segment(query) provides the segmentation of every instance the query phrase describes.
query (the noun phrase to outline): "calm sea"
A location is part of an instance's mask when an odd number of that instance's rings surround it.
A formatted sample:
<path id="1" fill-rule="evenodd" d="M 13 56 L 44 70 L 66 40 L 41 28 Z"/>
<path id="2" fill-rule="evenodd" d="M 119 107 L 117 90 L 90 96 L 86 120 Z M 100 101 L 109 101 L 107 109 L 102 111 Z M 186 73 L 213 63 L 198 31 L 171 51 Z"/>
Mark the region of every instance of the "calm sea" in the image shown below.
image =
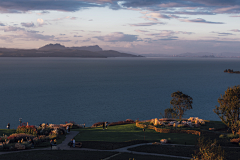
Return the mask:
<path id="1" fill-rule="evenodd" d="M 11 128 L 16 128 L 19 123 L 19 118 L 34 125 L 38 125 L 41 123 L 64 123 L 67 121 L 74 121 L 79 124 L 85 123 L 89 126 L 96 122 L 103 121 L 113 122 L 128 119 L 138 120 L 143 120 L 160 117 L 160 113 L 170 106 L 171 94 L 176 91 L 181 91 L 193 98 L 193 109 L 185 112 L 185 117 L 192 116 L 212 120 L 220 120 L 213 110 L 218 103 L 217 100 L 229 86 L 240 85 L 240 74 L 230 74 L 222 72 L 226 69 L 240 70 L 240 59 L 235 59 L 173 58 L 109 58 L 105 59 L 63 58 L 0 58 L 0 105 L 1 109 L 0 128 L 6 128 L 7 123 L 11 123 Z"/>

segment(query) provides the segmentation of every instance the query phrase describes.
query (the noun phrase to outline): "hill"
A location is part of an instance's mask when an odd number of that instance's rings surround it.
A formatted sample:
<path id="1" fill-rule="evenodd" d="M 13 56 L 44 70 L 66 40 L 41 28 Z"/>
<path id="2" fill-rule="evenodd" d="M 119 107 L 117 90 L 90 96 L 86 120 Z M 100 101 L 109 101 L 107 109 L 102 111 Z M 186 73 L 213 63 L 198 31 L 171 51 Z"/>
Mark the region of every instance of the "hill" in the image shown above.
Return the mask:
<path id="1" fill-rule="evenodd" d="M 93 46 L 73 47 L 66 47 L 60 44 L 49 44 L 37 49 L 16 49 L 0 48 L 0 57 L 73 57 L 92 58 L 98 58 L 117 57 L 143 57 L 141 56 L 131 54 L 123 53 L 117 51 L 111 50 L 104 50 L 97 45 Z"/>

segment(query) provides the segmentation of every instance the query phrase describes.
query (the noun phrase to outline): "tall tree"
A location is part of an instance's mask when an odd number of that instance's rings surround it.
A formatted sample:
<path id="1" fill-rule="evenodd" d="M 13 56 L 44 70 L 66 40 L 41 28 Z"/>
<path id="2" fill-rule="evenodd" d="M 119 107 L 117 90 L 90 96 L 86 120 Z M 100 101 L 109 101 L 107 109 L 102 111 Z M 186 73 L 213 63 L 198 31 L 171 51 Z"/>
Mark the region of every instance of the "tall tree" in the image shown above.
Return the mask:
<path id="1" fill-rule="evenodd" d="M 192 109 L 192 102 L 193 104 L 192 99 L 193 101 L 192 97 L 188 96 L 189 95 L 184 94 L 180 91 L 176 91 L 178 92 L 175 92 L 171 94 L 172 100 L 171 99 L 170 103 L 173 107 L 173 108 L 178 115 L 179 118 L 181 119 L 185 111 L 188 110 Z"/>
<path id="2" fill-rule="evenodd" d="M 165 109 L 164 112 L 164 116 L 161 112 L 160 114 L 161 114 L 163 118 L 176 118 L 177 116 L 177 112 L 176 114 L 175 110 L 170 107 L 170 108 Z"/>
<path id="3" fill-rule="evenodd" d="M 233 134 L 234 134 L 240 129 L 240 125 L 239 121 L 240 117 L 240 85 L 229 88 L 226 90 L 224 95 L 220 95 L 222 96 L 218 99 L 218 103 L 221 105 L 215 107 L 214 111 L 220 118 L 224 124 L 225 124 L 231 129 Z"/>

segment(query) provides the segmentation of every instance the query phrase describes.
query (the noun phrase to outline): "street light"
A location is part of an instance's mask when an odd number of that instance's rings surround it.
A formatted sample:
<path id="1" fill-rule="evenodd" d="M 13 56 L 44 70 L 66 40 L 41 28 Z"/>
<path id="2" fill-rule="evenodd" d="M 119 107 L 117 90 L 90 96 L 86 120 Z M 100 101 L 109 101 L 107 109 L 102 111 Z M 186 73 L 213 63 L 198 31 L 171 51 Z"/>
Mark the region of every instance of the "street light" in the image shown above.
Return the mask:
<path id="1" fill-rule="evenodd" d="M 20 125 L 21 127 L 22 122 L 22 118 L 19 118 Z"/>

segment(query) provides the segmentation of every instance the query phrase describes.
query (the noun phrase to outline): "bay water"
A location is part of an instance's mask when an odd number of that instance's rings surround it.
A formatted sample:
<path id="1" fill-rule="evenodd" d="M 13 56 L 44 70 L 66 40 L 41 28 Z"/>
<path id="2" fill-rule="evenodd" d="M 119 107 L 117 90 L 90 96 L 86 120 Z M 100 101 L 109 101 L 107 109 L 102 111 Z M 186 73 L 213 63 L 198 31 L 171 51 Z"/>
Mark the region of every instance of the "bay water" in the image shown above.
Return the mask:
<path id="1" fill-rule="evenodd" d="M 7 123 L 11 123 L 11 128 L 16 128 L 19 124 L 19 117 L 24 122 L 28 122 L 32 125 L 38 125 L 41 123 L 53 123 L 58 124 L 73 121 L 79 124 L 85 124 L 90 127 L 94 122 L 106 121 L 111 122 L 120 121 L 128 119 L 138 120 L 145 120 L 155 118 L 161 118 L 160 112 L 164 114 L 164 109 L 171 107 L 170 102 L 172 92 L 181 91 L 193 98 L 193 109 L 186 111 L 184 117 L 197 117 L 210 120 L 220 120 L 213 110 L 218 103 L 217 100 L 226 89 L 235 85 L 240 85 L 240 74 L 231 74 L 222 72 L 226 69 L 240 70 L 240 59 L 202 58 L 14 58 L 0 58 L 0 106 L 1 110 L 0 123 L 0 128 L 6 128 Z"/>

